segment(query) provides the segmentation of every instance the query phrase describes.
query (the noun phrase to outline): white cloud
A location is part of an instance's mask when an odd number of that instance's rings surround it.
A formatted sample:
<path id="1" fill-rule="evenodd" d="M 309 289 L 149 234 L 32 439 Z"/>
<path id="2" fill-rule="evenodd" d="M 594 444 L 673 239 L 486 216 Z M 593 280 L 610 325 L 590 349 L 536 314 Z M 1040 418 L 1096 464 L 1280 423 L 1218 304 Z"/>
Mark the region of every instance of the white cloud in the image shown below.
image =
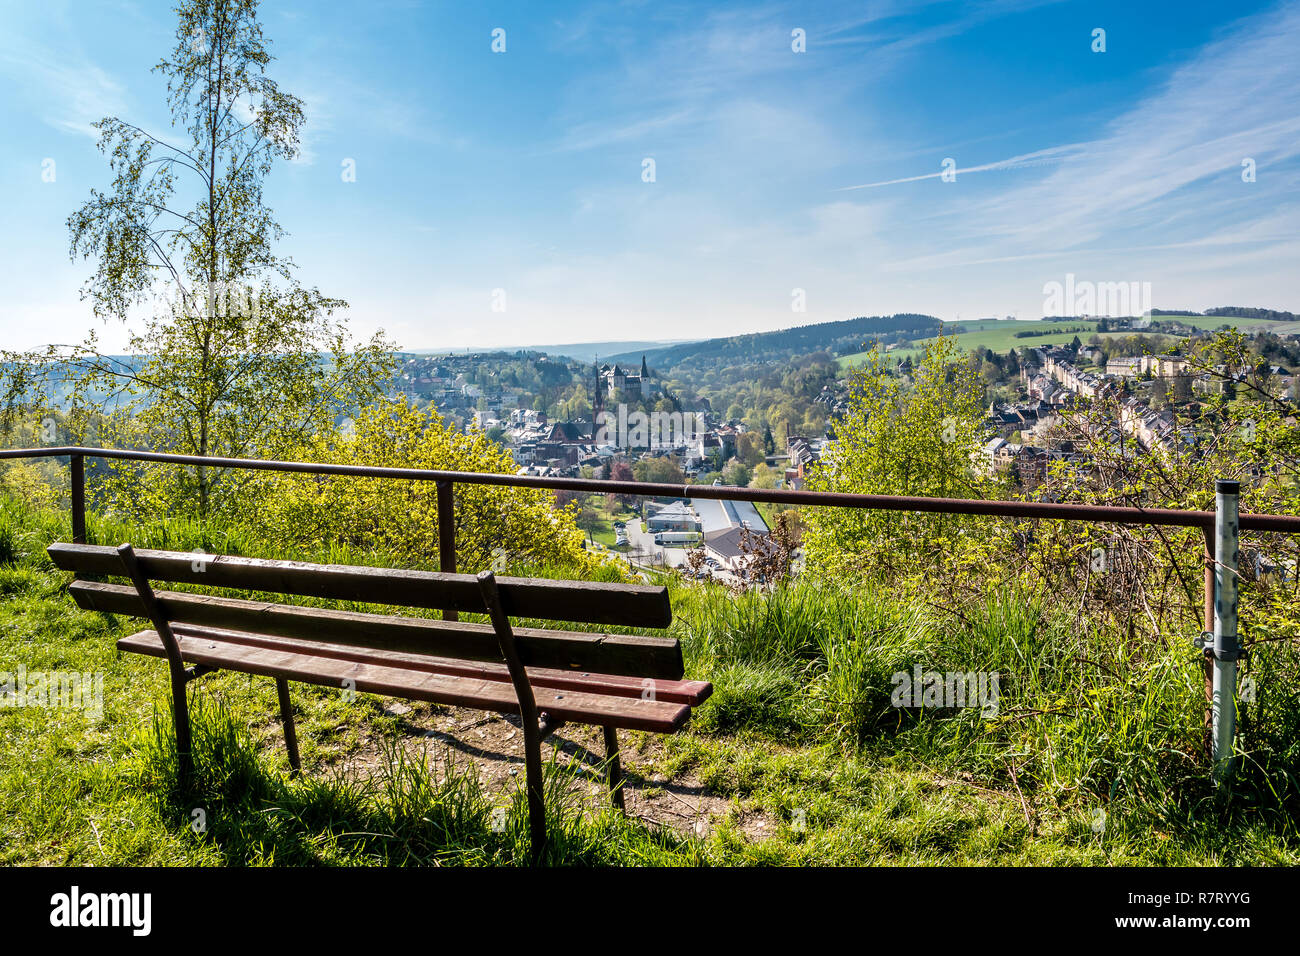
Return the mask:
<path id="1" fill-rule="evenodd" d="M 558 147 L 557 151 L 578 151 L 643 140 L 647 136 L 660 133 L 664 130 L 685 123 L 696 114 L 691 109 L 683 109 L 660 115 L 638 119 L 630 123 L 596 122 L 584 122 L 569 129 Z"/>
<path id="2" fill-rule="evenodd" d="M 107 116 L 125 112 L 124 87 L 109 74 L 88 60 L 75 65 L 30 42 L 12 35 L 0 40 L 0 73 L 21 90 L 29 101 L 41 104 L 41 119 L 53 128 L 96 138 L 99 134 L 90 124 Z"/>
<path id="3" fill-rule="evenodd" d="M 1126 234 L 1137 224 L 1156 221 L 1162 215 L 1176 216 L 1184 203 L 1195 207 L 1206 200 L 1195 191 L 1215 181 L 1240 188 L 1239 199 L 1248 200 L 1267 190 L 1289 196 L 1289 176 L 1268 176 L 1282 164 L 1300 156 L 1300 58 L 1293 54 L 1300 41 L 1300 6 L 1293 5 L 1241 22 L 1231 34 L 1203 48 L 1191 61 L 1173 72 L 1166 85 L 1114 121 L 1102 136 L 1065 157 L 1053 173 L 1036 183 L 1012 188 L 997 197 L 973 203 L 966 212 L 985 237 L 990 232 L 1015 243 L 1067 248 Z M 1241 160 L 1251 156 L 1260 167 L 1257 183 L 1241 183 Z M 1238 215 L 1250 216 L 1254 209 L 1245 202 L 1237 203 Z"/>

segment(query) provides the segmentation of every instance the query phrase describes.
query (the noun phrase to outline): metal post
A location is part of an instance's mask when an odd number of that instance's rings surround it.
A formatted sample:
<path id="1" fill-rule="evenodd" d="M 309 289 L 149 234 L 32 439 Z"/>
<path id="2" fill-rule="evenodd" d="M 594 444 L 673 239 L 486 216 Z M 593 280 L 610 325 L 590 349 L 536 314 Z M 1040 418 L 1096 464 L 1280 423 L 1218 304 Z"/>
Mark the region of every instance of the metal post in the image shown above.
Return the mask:
<path id="1" fill-rule="evenodd" d="M 1203 629 L 1201 638 L 1197 645 L 1203 651 L 1202 666 L 1205 705 L 1202 752 L 1208 756 L 1212 753 L 1214 728 L 1213 709 L 1213 692 L 1214 670 L 1213 638 L 1216 584 L 1217 578 L 1215 569 L 1216 533 L 1214 527 L 1204 527 L 1204 596 Z"/>
<path id="2" fill-rule="evenodd" d="M 1236 664 L 1239 653 L 1237 627 L 1238 595 L 1239 526 L 1238 518 L 1240 485 L 1237 481 L 1217 480 L 1216 485 L 1216 500 L 1215 595 L 1213 641 L 1213 695 L 1212 714 L 1213 722 L 1212 753 L 1215 782 L 1221 784 L 1230 776 L 1234 759 Z"/>
<path id="3" fill-rule="evenodd" d="M 71 455 L 70 460 L 70 485 L 72 538 L 74 544 L 86 544 L 84 460 L 82 455 Z"/>
<path id="4" fill-rule="evenodd" d="M 439 568 L 441 572 L 452 573 L 456 571 L 456 558 L 454 512 L 454 486 L 450 480 L 440 480 L 436 482 L 437 499 L 439 548 Z M 453 610 L 444 610 L 443 615 L 444 620 L 458 620 L 458 613 Z"/>

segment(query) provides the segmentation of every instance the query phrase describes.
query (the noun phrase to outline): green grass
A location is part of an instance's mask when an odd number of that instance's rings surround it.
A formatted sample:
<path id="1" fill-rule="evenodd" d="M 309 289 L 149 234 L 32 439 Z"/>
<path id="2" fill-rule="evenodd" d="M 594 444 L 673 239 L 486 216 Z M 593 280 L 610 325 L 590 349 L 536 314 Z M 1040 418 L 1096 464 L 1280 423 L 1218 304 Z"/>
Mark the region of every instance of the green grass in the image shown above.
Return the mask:
<path id="1" fill-rule="evenodd" d="M 1077 335 L 1084 343 L 1095 333 L 1097 321 L 1072 320 L 1057 322 L 1018 320 L 982 320 L 958 323 L 968 331 L 951 336 L 962 350 L 989 349 L 1002 355 L 1014 348 L 1069 344 Z M 1291 326 L 1299 324 L 1262 320 L 1238 319 L 1230 317 L 1169 315 L 1158 316 L 1156 320 L 1175 320 L 1198 329 L 1213 331 L 1225 325 L 1243 329 L 1264 328 L 1279 334 L 1295 331 Z M 912 347 L 892 350 L 889 354 L 900 359 L 909 355 L 915 360 L 922 352 L 927 339 L 916 341 Z M 869 353 L 861 352 L 840 357 L 838 361 L 842 370 L 862 364 Z M 1046 332 L 1056 328 L 1073 331 L 1053 331 L 1047 335 L 1017 338 L 1015 333 L 1025 331 Z M 1103 339 L 1134 334 L 1129 331 L 1100 333 Z"/>
<path id="2" fill-rule="evenodd" d="M 613 521 L 620 520 L 626 523 L 640 520 L 636 512 L 618 503 L 608 505 L 602 496 L 593 496 L 591 504 L 599 516 L 599 525 L 588 533 L 592 539 L 608 548 L 613 549 L 617 538 L 616 531 L 613 526 Z"/>
<path id="3" fill-rule="evenodd" d="M 627 734 L 625 757 L 630 783 L 640 791 L 677 784 L 701 788 L 724 808 L 718 823 L 701 834 L 656 828 L 568 794 L 569 768 L 548 767 L 552 835 L 546 862 L 583 865 L 926 864 L 1075 864 L 1098 865 L 1295 864 L 1300 861 L 1297 659 L 1285 642 L 1261 647 L 1252 662 L 1262 695 L 1241 742 L 1245 753 L 1229 799 L 1214 797 L 1200 750 L 1199 674 L 1181 634 L 1158 646 L 1136 646 L 1090 628 L 1032 592 L 995 594 L 953 611 L 884 593 L 847 593 L 801 581 L 764 595 L 690 584 L 667 576 L 689 676 L 713 681 L 716 690 L 685 731 L 668 739 Z M 0 501 L 0 671 L 87 670 L 104 675 L 104 714 L 96 721 L 80 709 L 0 708 L 0 863 L 102 865 L 520 865 L 528 863 L 526 815 L 517 789 L 494 790 L 435 744 L 424 755 L 409 746 L 420 710 L 400 718 L 384 711 L 385 699 L 294 685 L 305 775 L 289 777 L 271 681 L 229 673 L 205 676 L 194 693 L 196 783 L 180 790 L 162 662 L 115 654 L 113 642 L 139 622 L 79 611 L 65 595 L 66 578 L 43 557 L 48 541 L 67 538 L 66 517 Z M 996 670 L 1000 675 L 999 711 L 898 709 L 891 704 L 891 675 L 919 666 L 938 671 Z M 92 515 L 92 538 L 188 550 L 218 540 L 229 550 L 274 556 L 232 528 L 213 536 L 181 522 L 131 529 Z M 335 549 L 303 559 L 382 560 Z"/>

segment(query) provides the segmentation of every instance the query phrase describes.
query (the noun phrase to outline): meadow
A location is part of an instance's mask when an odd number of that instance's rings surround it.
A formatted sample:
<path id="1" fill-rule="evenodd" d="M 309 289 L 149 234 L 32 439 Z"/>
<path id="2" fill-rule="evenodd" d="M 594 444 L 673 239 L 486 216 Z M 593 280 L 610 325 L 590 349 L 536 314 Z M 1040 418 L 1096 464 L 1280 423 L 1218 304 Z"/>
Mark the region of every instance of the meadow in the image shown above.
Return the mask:
<path id="1" fill-rule="evenodd" d="M 949 336 L 963 352 L 986 348 L 1002 355 L 1012 349 L 1069 344 L 1076 336 L 1085 343 L 1096 332 L 1097 322 L 1092 320 L 1046 321 L 985 319 L 955 323 L 966 330 Z M 1158 319 L 1176 321 L 1201 330 L 1213 331 L 1226 325 L 1244 330 L 1264 329 L 1280 334 L 1297 331 L 1298 323 L 1240 319 L 1214 316 L 1162 315 Z M 900 358 L 909 355 L 915 360 L 923 353 L 924 344 L 935 339 L 918 340 L 905 348 L 896 348 L 889 353 Z M 861 352 L 839 357 L 841 370 L 863 364 L 869 352 Z M 1100 333 L 1103 339 L 1134 334 L 1125 331 Z M 1022 332 L 1048 333 L 1017 338 Z"/>
<path id="2" fill-rule="evenodd" d="M 603 865 L 879 864 L 1294 865 L 1300 861 L 1295 768 L 1296 704 L 1262 712 L 1243 738 L 1242 768 L 1229 794 L 1212 790 L 1201 746 L 1200 672 L 1191 648 L 1178 641 L 1138 648 L 1088 626 L 1041 593 L 1003 589 L 957 605 L 938 594 L 844 591 L 798 579 L 768 592 L 736 592 L 666 577 L 690 677 L 712 680 L 716 692 L 683 732 L 667 739 L 628 734 L 624 756 L 631 789 L 643 798 L 706 794 L 713 811 L 688 828 L 616 813 L 588 795 L 582 762 L 555 757 L 547 771 L 552 832 L 547 863 Z M 163 664 L 115 653 L 114 640 L 141 623 L 76 609 L 43 549 L 69 535 L 67 514 L 7 499 L 0 501 L 0 670 L 98 672 L 104 676 L 102 717 L 69 708 L 5 707 L 0 717 L 0 863 L 96 865 L 527 865 L 527 826 L 517 776 L 495 782 L 464 751 L 426 733 L 439 707 L 394 708 L 386 699 L 294 685 L 305 775 L 288 775 L 271 681 L 222 672 L 202 679 L 194 690 L 197 776 L 192 790 L 179 789 Z M 386 557 L 335 546 L 326 553 L 286 553 L 233 527 L 201 529 L 183 520 L 132 527 L 92 513 L 90 541 L 383 565 Z M 894 707 L 892 675 L 919 667 L 997 672 L 1000 694 L 996 711 Z M 1296 661 L 1272 644 L 1280 677 L 1291 681 Z M 561 568 L 526 568 L 529 573 L 562 576 Z"/>

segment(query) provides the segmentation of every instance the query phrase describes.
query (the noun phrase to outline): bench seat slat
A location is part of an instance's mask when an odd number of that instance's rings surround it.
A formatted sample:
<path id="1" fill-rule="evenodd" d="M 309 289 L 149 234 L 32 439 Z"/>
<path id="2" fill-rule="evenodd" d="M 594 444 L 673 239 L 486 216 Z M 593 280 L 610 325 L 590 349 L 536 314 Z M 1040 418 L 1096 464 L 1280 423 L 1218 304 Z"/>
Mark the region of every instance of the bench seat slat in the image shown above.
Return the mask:
<path id="1" fill-rule="evenodd" d="M 486 609 L 474 575 L 359 566 L 325 565 L 224 555 L 201 556 L 189 553 L 139 549 L 133 553 L 148 580 L 367 603 L 484 614 Z M 499 577 L 498 584 L 504 609 L 509 616 L 639 628 L 666 628 L 671 622 L 671 606 L 666 588 L 659 586 Z M 80 574 L 122 576 L 126 572 L 114 547 L 56 542 L 46 550 L 58 568 Z"/>
<path id="2" fill-rule="evenodd" d="M 214 640 L 278 650 L 285 650 L 338 659 L 395 666 L 449 675 L 507 682 L 511 680 L 508 668 L 503 664 L 469 661 L 325 642 L 305 642 L 268 635 L 177 625 L 176 633 Z M 554 688 L 625 697 L 640 697 L 649 690 L 653 699 L 695 707 L 703 703 L 713 692 L 709 682 L 690 680 L 644 679 L 614 675 L 530 667 L 526 669 L 530 683 L 537 688 Z"/>
<path id="3" fill-rule="evenodd" d="M 510 683 L 476 677 L 432 673 L 407 667 L 339 659 L 301 652 L 236 643 L 179 631 L 176 635 L 185 662 L 331 687 L 349 687 L 361 692 L 475 708 L 501 713 L 519 713 L 518 701 Z M 559 720 L 670 734 L 681 728 L 690 716 L 690 707 L 680 703 L 542 687 L 536 687 L 537 708 Z M 118 640 L 117 647 L 123 651 L 164 658 L 166 652 L 156 631 L 148 630 Z"/>
<path id="4" fill-rule="evenodd" d="M 177 628 L 192 625 L 314 641 L 332 641 L 401 652 L 497 662 L 502 660 L 496 635 L 490 625 L 314 608 L 182 592 L 157 591 L 158 604 Z M 522 627 L 514 629 L 519 650 L 527 666 L 669 680 L 681 679 L 684 669 L 680 646 L 675 639 L 634 635 L 577 632 Z M 132 586 L 76 580 L 69 585 L 69 592 L 82 609 L 146 617 L 142 600 Z"/>

